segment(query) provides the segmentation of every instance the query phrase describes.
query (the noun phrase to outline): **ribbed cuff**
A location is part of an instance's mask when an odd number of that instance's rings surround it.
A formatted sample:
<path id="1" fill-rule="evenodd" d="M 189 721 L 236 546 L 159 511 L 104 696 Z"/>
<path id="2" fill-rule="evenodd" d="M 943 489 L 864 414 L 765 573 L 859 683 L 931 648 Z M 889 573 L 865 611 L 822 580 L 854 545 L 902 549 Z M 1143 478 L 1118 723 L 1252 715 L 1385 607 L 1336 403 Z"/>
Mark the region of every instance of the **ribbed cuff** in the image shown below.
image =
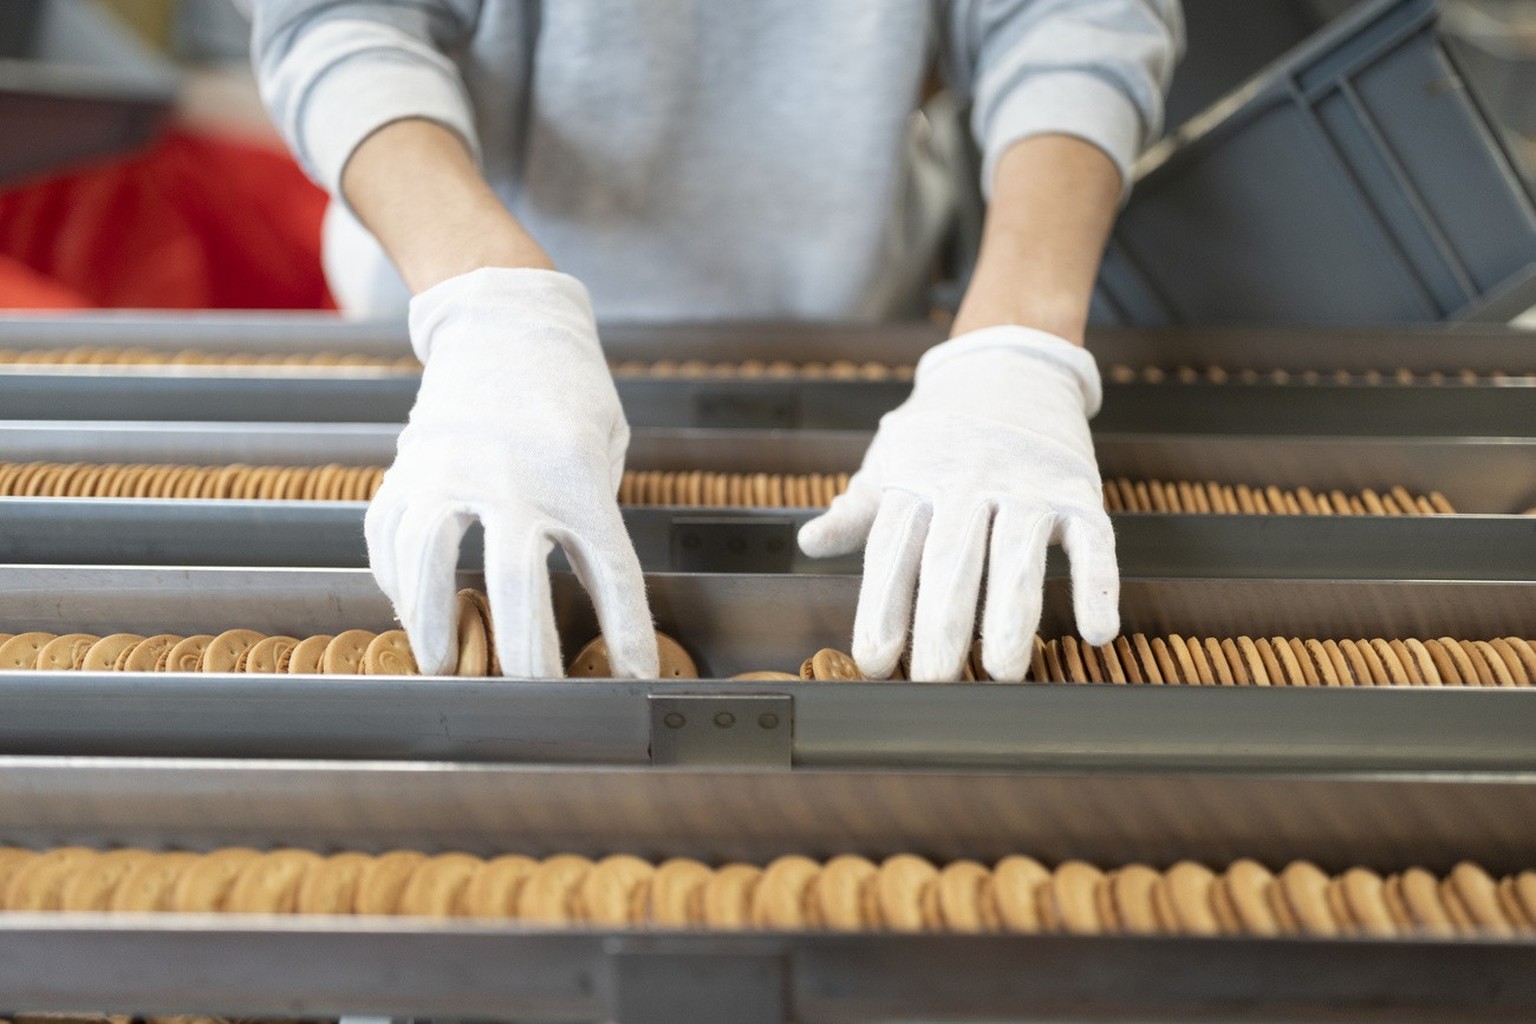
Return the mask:
<path id="1" fill-rule="evenodd" d="M 1100 148 L 1118 167 L 1122 181 L 1122 201 L 1129 194 L 1134 163 L 1142 145 L 1143 127 L 1140 113 L 1130 98 L 1104 78 L 1088 72 L 1063 70 L 1034 73 L 1000 100 L 987 125 L 981 183 L 984 194 L 990 199 L 997 164 L 1004 152 L 1015 143 L 1029 137 L 1048 134 L 1075 136 Z"/>
<path id="2" fill-rule="evenodd" d="M 298 155 L 309 173 L 334 196 L 339 197 L 342 172 L 354 151 L 365 139 L 389 123 L 415 118 L 433 121 L 459 134 L 478 162 L 479 152 L 472 111 L 455 74 L 411 53 L 398 50 L 361 50 L 329 66 L 311 83 L 298 114 L 296 136 Z"/>

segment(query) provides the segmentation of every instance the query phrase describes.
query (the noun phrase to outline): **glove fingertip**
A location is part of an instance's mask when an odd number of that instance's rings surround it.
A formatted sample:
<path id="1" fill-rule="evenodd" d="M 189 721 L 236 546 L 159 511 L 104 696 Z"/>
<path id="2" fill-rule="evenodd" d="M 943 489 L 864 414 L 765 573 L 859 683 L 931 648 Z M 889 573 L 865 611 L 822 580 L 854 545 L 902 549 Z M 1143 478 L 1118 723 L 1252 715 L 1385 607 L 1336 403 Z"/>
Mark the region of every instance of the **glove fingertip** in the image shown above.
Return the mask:
<path id="1" fill-rule="evenodd" d="M 797 535 L 798 544 L 805 555 L 814 558 L 828 557 L 850 553 L 860 545 L 862 539 L 854 539 L 850 545 L 844 522 L 837 517 L 837 513 L 829 511 L 803 525 Z"/>
<path id="2" fill-rule="evenodd" d="M 893 674 L 900 660 L 901 645 L 883 644 L 870 640 L 862 639 L 856 636 L 852 646 L 852 655 L 861 672 L 870 679 L 887 679 Z"/>
<path id="3" fill-rule="evenodd" d="M 1018 682 L 1023 681 L 1030 667 L 1029 652 L 1012 649 L 999 650 L 996 645 L 989 645 L 983 640 L 983 650 L 982 661 L 987 673 L 995 682 Z"/>
<path id="4" fill-rule="evenodd" d="M 1078 631 L 1082 639 L 1091 646 L 1101 646 L 1112 641 L 1120 633 L 1120 619 L 1118 608 L 1112 605 L 1096 607 L 1078 611 Z"/>
<path id="5" fill-rule="evenodd" d="M 642 630 L 626 631 L 608 638 L 608 652 L 613 674 L 616 678 L 655 679 L 660 677 L 659 655 L 656 634 L 649 627 Z"/>

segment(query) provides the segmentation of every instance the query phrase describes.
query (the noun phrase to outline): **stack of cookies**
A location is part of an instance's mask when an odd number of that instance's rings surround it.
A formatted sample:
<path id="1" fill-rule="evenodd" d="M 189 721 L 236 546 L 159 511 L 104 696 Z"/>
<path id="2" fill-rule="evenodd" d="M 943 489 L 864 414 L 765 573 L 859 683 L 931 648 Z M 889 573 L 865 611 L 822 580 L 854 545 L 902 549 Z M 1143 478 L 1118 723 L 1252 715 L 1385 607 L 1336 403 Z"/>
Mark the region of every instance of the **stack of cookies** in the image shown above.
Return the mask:
<path id="1" fill-rule="evenodd" d="M 370 501 L 383 479 L 383 466 L 288 466 L 54 463 L 48 462 L 0 463 L 0 497 L 107 498 L 326 501 Z M 1369 488 L 1358 493 L 1223 484 L 1213 481 L 1145 481 L 1116 478 L 1103 483 L 1104 502 L 1110 512 L 1132 512 L 1304 515 L 1384 515 L 1455 514 L 1455 509 L 1442 494 L 1414 495 L 1398 485 L 1379 493 Z M 618 497 L 622 505 L 738 508 L 825 508 L 849 486 L 848 473 L 773 474 L 690 471 L 630 471 L 623 475 Z"/>
<path id="2" fill-rule="evenodd" d="M 1149 365 L 1137 368 L 1116 363 L 1109 370 L 1108 379 L 1115 384 L 1145 383 L 1152 384 L 1174 383 L 1191 384 L 1297 385 L 1312 386 L 1323 384 L 1354 386 L 1436 386 L 1455 385 L 1474 386 L 1536 383 L 1536 374 L 1528 373 L 1513 374 L 1498 372 L 1484 374 L 1468 369 L 1450 372 L 1432 371 L 1418 373 L 1402 367 L 1389 373 L 1374 369 L 1359 371 L 1339 370 L 1327 373 L 1314 370 L 1290 371 L 1279 369 L 1264 371 L 1245 369 L 1231 371 L 1215 365 L 1197 368 L 1186 365 L 1170 368 Z"/>
<path id="3" fill-rule="evenodd" d="M 795 362 L 790 360 L 725 362 L 660 360 L 650 362 L 634 360 L 609 364 L 615 377 L 749 379 L 867 381 L 910 381 L 915 373 L 913 365 L 891 365 L 875 362 L 856 363 L 848 360 Z"/>
<path id="4" fill-rule="evenodd" d="M 1370 488 L 1353 495 L 1337 489 L 1325 493 L 1305 487 L 1283 489 L 1275 486 L 1251 487 L 1245 484 L 1227 485 L 1213 481 L 1189 482 L 1134 481 L 1118 477 L 1103 483 L 1105 507 L 1112 512 L 1204 513 L 1278 515 L 1377 515 L 1456 514 L 1453 505 L 1437 490 L 1425 496 L 1415 496 L 1399 484 L 1380 494 Z"/>
<path id="5" fill-rule="evenodd" d="M 413 357 L 387 358 L 348 353 L 322 352 L 292 353 L 224 353 L 188 349 L 174 352 L 138 348 L 78 347 L 70 349 L 0 350 L 0 365 L 37 366 L 151 367 L 162 366 L 197 367 L 297 368 L 306 370 L 367 368 L 419 372 L 422 365 Z"/>
<path id="6" fill-rule="evenodd" d="M 1047 641 L 1036 639 L 1030 679 L 1068 682 L 1286 686 L 1469 686 L 1511 687 L 1536 685 L 1536 642 L 1518 637 L 1497 637 L 1489 640 L 1425 639 L 1309 639 L 1278 637 L 1197 638 L 1174 635 L 1150 638 L 1138 632 L 1097 648 L 1069 636 Z M 984 679 L 978 651 L 973 648 L 971 669 Z"/>
<path id="7" fill-rule="evenodd" d="M 368 501 L 376 491 L 383 477 L 382 467 L 329 465 L 318 466 L 251 466 L 240 464 L 221 466 L 157 464 L 107 464 L 30 462 L 26 463 L 0 463 L 0 497 L 43 497 L 254 500 Z"/>
<path id="8" fill-rule="evenodd" d="M 854 854 L 824 861 L 791 854 L 760 866 L 736 862 L 715 867 L 681 857 L 655 864 L 623 853 L 596 860 L 570 853 L 539 859 L 513 854 L 490 858 L 400 850 L 378 855 L 227 848 L 206 854 L 60 847 L 40 852 L 0 847 L 0 909 L 7 911 L 372 915 L 516 920 L 542 926 L 922 933 L 1011 933 L 1236 936 L 1502 937 L 1536 934 L 1536 870 L 1496 879 L 1466 860 L 1442 878 L 1419 866 L 1385 876 L 1360 866 L 1332 876 L 1306 860 L 1291 863 L 1275 874 L 1253 859 L 1238 860 L 1221 872 L 1184 860 L 1162 871 L 1138 863 L 1105 870 L 1082 860 L 1067 860 L 1052 870 L 1026 855 L 1007 856 L 991 867 L 967 859 L 940 866 L 910 853 L 875 862 Z"/>

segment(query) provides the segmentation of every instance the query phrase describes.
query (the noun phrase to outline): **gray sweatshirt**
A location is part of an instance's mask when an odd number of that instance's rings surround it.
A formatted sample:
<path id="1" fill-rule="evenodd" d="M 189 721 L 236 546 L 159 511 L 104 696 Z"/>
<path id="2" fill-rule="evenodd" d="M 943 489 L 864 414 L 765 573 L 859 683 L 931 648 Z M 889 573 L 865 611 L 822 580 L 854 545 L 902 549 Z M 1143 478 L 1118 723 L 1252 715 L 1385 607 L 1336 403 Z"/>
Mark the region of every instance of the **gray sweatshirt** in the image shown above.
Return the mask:
<path id="1" fill-rule="evenodd" d="M 933 65 L 970 112 L 969 125 L 982 155 L 981 188 L 987 191 L 998 156 L 1015 141 L 1047 132 L 1080 136 L 1109 154 L 1128 183 L 1135 155 L 1161 130 L 1162 101 L 1184 34 L 1176 0 L 303 0 L 255 0 L 254 62 L 270 113 L 309 174 L 334 195 L 349 154 L 371 133 L 393 120 L 428 118 L 457 131 L 474 150 L 492 187 L 560 267 L 586 282 L 600 317 L 633 320 L 751 317 L 880 318 L 908 308 L 926 281 L 953 197 L 951 170 L 934 160 L 934 126 L 917 114 L 926 71 Z M 406 293 L 375 243 L 337 202 L 327 223 L 327 270 L 344 306 L 379 313 L 403 302 Z"/>

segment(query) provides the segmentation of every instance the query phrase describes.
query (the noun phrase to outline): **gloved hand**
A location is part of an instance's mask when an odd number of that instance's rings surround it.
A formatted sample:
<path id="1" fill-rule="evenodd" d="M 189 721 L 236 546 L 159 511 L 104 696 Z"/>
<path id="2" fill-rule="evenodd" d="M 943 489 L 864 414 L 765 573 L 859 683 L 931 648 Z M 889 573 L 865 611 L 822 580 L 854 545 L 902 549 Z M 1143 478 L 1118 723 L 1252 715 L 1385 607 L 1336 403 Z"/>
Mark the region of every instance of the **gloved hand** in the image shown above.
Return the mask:
<path id="1" fill-rule="evenodd" d="M 934 347 L 918 362 L 912 395 L 884 417 L 859 471 L 826 513 L 803 526 L 800 547 L 812 558 L 846 554 L 865 544 L 865 565 L 854 630 L 853 654 L 861 669 L 872 678 L 886 678 L 894 670 L 912 631 L 911 677 L 915 680 L 948 681 L 958 678 L 973 636 L 984 568 L 987 580 L 982 636 L 983 665 L 995 680 L 1020 681 L 1028 670 L 1040 616 L 1047 545 L 1060 541 L 1070 555 L 1077 629 L 1089 644 L 1103 644 L 1117 635 L 1119 583 L 1112 528 L 1105 509 L 1088 423 L 1101 404 L 1101 380 L 1088 352 L 1046 332 L 1014 326 L 998 326 L 972 332 Z"/>
<path id="2" fill-rule="evenodd" d="M 560 543 L 594 604 L 617 676 L 656 677 L 657 652 L 640 566 L 615 502 L 630 433 L 599 342 L 585 287 L 570 276 L 547 270 L 486 268 L 449 279 L 418 295 L 409 306 L 411 343 L 425 368 L 414 408 L 398 442 L 397 454 L 366 514 L 365 527 L 371 566 L 410 638 L 418 664 L 428 674 L 451 672 L 457 659 L 455 569 L 461 537 L 474 519 L 484 526 L 486 591 L 492 611 L 496 652 L 505 676 L 560 677 L 562 666 L 545 558 Z"/>

